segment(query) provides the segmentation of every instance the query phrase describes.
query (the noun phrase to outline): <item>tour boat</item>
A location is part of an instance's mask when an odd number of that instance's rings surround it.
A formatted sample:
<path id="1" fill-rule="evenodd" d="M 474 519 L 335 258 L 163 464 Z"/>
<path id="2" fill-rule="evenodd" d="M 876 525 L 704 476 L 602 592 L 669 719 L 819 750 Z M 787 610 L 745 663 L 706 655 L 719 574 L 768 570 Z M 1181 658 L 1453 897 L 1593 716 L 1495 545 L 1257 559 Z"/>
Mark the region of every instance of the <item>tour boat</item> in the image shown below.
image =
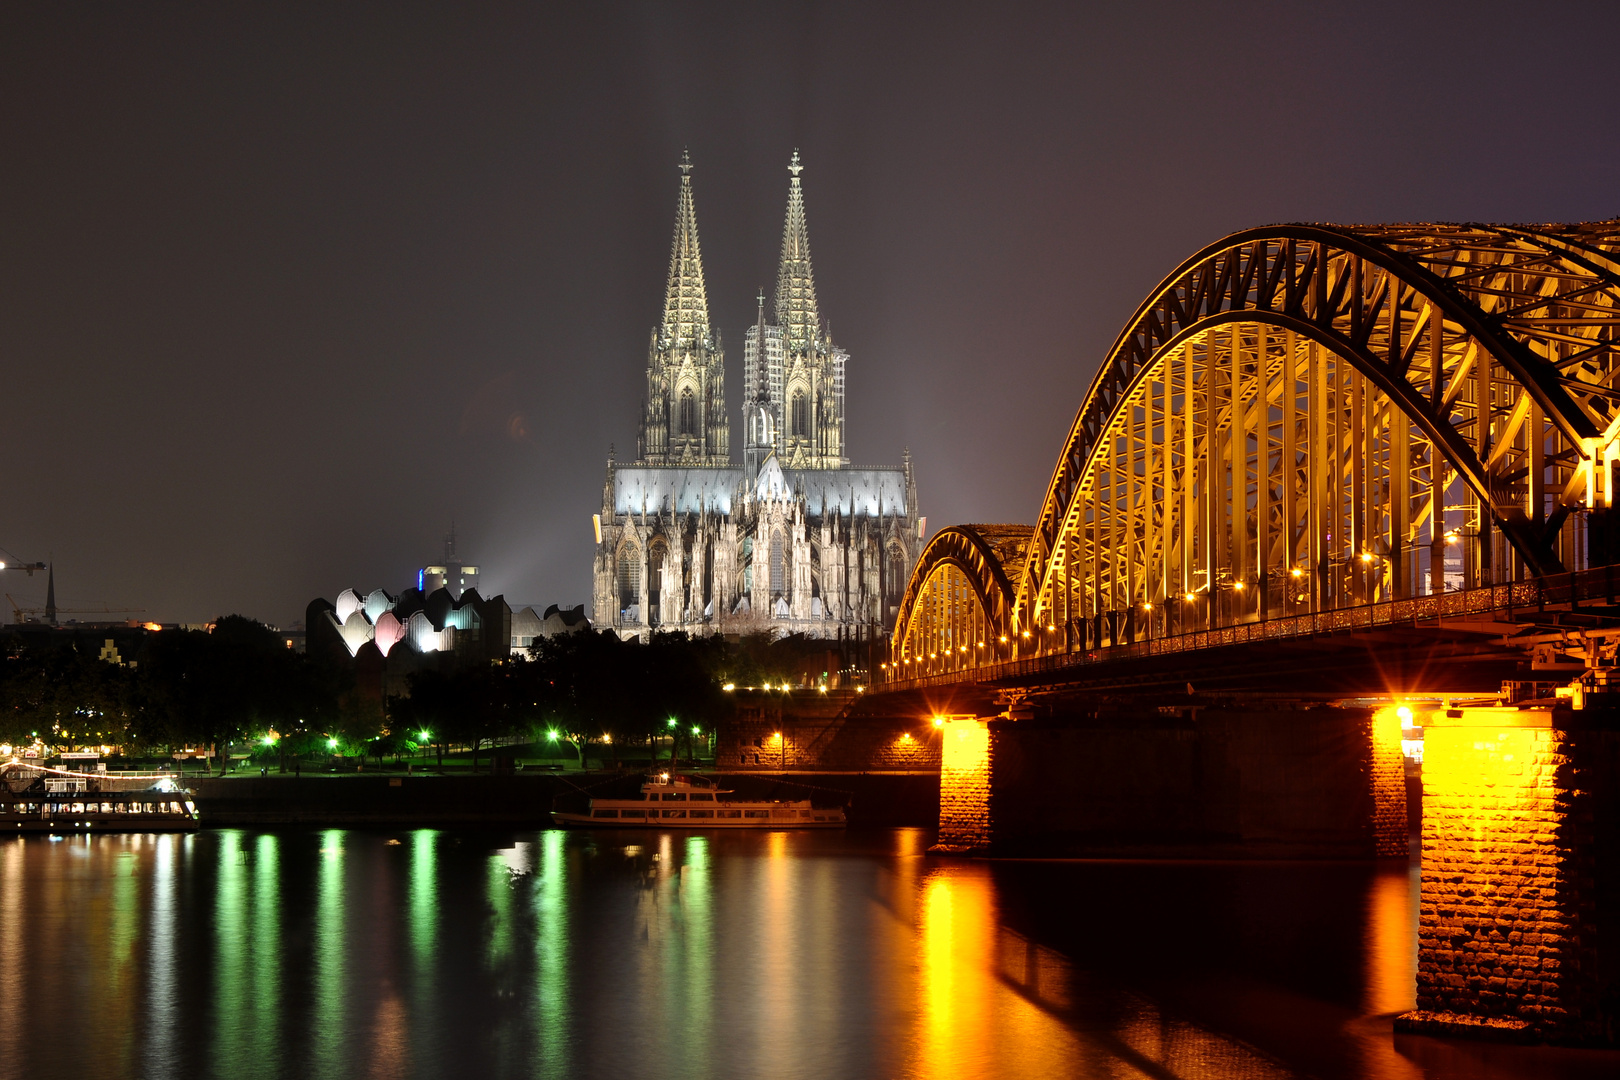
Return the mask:
<path id="1" fill-rule="evenodd" d="M 174 776 L 164 773 L 140 774 L 115 774 L 70 771 L 15 761 L 0 766 L 0 835 L 21 833 L 190 831 L 198 828 L 198 813 L 190 793 L 176 785 Z"/>
<path id="2" fill-rule="evenodd" d="M 639 798 L 592 798 L 586 812 L 552 811 L 552 818 L 560 825 L 602 827 L 680 829 L 725 829 L 737 828 L 768 829 L 841 828 L 847 823 L 843 808 L 815 808 L 809 800 L 741 800 L 729 797 L 736 793 L 718 788 L 708 778 L 664 773 L 649 777 Z"/>

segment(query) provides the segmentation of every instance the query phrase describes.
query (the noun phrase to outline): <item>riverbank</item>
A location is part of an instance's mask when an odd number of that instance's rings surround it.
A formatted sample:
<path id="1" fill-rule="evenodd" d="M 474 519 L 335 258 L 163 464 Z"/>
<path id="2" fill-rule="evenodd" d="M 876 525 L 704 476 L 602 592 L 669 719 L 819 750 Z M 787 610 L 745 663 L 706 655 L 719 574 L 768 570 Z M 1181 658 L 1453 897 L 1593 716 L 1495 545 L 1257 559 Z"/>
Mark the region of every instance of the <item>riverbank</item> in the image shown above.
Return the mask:
<path id="1" fill-rule="evenodd" d="M 626 797 L 640 790 L 640 773 L 584 772 L 505 775 L 366 774 L 344 775 L 190 777 L 184 782 L 193 792 L 204 827 L 288 825 L 320 827 L 466 826 L 545 827 L 555 799 L 582 802 L 592 795 Z M 746 797 L 764 799 L 810 799 L 818 805 L 847 805 L 851 826 L 934 826 L 938 816 L 939 780 L 936 773 L 843 773 L 729 774 L 705 772 Z"/>

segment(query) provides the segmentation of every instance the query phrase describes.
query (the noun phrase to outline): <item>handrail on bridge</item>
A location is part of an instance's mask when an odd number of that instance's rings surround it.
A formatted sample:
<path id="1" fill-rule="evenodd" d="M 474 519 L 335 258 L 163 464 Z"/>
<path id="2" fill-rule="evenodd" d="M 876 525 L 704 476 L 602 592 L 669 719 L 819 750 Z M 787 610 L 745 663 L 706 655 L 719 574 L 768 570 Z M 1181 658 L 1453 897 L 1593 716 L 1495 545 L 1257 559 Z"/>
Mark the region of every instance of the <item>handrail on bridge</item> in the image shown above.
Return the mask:
<path id="1" fill-rule="evenodd" d="M 1216 647 L 1416 623 L 1441 618 L 1577 603 L 1583 600 L 1615 601 L 1620 572 L 1613 564 L 1578 572 L 1318 612 L 1304 613 L 1081 650 L 1045 647 L 1033 655 L 930 672 L 920 676 L 895 678 L 895 664 L 889 664 L 875 690 L 903 690 L 965 682 L 994 681 L 1130 659 L 1175 654 Z"/>

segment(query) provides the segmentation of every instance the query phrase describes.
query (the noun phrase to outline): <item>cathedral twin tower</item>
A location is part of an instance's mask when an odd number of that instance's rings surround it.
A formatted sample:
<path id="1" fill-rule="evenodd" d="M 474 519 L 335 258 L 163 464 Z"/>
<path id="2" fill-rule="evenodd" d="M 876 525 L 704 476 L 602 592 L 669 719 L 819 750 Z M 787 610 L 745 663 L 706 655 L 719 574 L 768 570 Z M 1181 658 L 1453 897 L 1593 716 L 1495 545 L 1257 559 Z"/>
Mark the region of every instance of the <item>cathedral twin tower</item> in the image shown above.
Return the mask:
<path id="1" fill-rule="evenodd" d="M 883 637 L 921 546 L 924 520 L 918 517 L 909 455 L 900 468 L 850 469 L 844 438 L 846 352 L 832 343 L 819 314 L 812 269 L 798 151 L 787 168 L 791 176 L 778 277 L 769 323 L 762 294 L 755 323 L 744 333 L 743 465 L 732 464 L 721 339 L 710 322 L 688 158 L 684 156 L 662 323 L 652 333 L 636 463 L 624 467 L 609 459 L 601 514 L 596 517 L 594 622 L 631 637 L 662 628 L 698 633 L 768 631 L 856 641 Z"/>
<path id="2" fill-rule="evenodd" d="M 763 294 L 756 323 L 746 331 L 744 358 L 744 465 L 756 471 L 773 451 L 787 468 L 837 469 L 848 465 L 844 449 L 844 373 L 847 353 L 833 345 L 823 328 L 816 300 L 800 174 L 803 169 L 796 150 L 788 167 L 791 178 L 772 322 L 766 322 Z M 729 419 L 723 389 L 723 350 L 709 320 L 688 156 L 683 155 L 680 190 L 662 325 L 653 331 L 648 360 L 646 401 L 639 442 L 639 460 L 649 465 L 730 465 Z"/>

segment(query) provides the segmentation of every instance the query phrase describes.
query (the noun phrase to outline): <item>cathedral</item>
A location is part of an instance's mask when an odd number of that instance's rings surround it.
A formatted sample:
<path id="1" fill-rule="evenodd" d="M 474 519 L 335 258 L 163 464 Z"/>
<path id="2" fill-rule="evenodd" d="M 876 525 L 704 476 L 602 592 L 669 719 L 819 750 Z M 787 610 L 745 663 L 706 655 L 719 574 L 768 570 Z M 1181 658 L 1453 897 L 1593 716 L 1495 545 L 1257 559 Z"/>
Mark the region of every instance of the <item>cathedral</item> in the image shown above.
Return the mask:
<path id="1" fill-rule="evenodd" d="M 886 635 L 921 547 L 927 521 L 918 515 L 909 452 L 900 467 L 851 468 L 845 438 L 845 378 L 848 354 L 831 341 L 817 304 L 797 151 L 792 156 L 779 271 L 769 317 L 761 294 L 755 323 L 744 333 L 741 466 L 732 461 L 721 336 L 709 320 L 689 161 L 684 155 L 662 323 L 652 331 L 636 461 L 620 465 L 610 450 L 600 515 L 595 517 L 594 624 L 630 636 L 675 629 L 696 634 L 770 632 L 852 642 L 881 640 Z"/>

